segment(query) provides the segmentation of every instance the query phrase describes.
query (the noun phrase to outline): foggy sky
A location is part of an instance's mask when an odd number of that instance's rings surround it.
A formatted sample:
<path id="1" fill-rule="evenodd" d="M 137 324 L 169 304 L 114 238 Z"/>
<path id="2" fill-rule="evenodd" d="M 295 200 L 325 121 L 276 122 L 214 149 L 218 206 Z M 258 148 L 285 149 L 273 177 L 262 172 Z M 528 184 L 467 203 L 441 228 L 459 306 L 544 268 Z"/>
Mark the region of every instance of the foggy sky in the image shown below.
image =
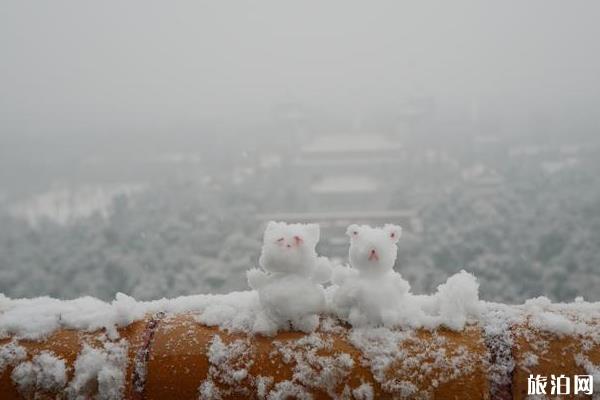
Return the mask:
<path id="1" fill-rule="evenodd" d="M 393 106 L 409 95 L 432 95 L 442 107 L 462 106 L 474 100 L 505 112 L 546 110 L 568 112 L 583 107 L 596 107 L 600 102 L 600 58 L 598 50 L 600 2 L 594 1 L 411 1 L 213 1 L 62 1 L 34 2 L 2 0 L 0 8 L 0 137 L 33 136 L 64 133 L 117 135 L 188 126 L 211 120 L 247 120 L 267 118 L 276 103 L 292 100 L 333 111 L 352 112 Z"/>

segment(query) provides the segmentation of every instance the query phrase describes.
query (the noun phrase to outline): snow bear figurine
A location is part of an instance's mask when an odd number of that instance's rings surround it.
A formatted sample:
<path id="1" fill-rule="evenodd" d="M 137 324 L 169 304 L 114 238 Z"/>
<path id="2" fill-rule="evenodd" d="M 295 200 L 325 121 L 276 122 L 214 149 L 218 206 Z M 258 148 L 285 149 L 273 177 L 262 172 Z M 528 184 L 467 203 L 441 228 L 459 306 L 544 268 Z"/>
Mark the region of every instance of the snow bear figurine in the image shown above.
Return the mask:
<path id="1" fill-rule="evenodd" d="M 289 224 L 271 221 L 264 232 L 263 245 L 259 262 L 261 269 L 253 269 L 246 272 L 250 288 L 257 290 L 261 307 L 254 325 L 254 332 L 270 335 L 275 334 L 278 328 L 291 328 L 311 333 L 318 327 L 319 321 L 318 314 L 324 312 L 326 307 L 324 290 L 321 284 L 329 281 L 331 273 L 329 261 L 323 257 L 318 257 L 315 248 L 319 240 L 320 231 L 318 224 Z"/>
<path id="2" fill-rule="evenodd" d="M 404 300 L 409 296 L 410 285 L 393 269 L 397 255 L 397 243 L 401 234 L 401 227 L 394 225 L 388 224 L 381 228 L 373 228 L 369 226 L 349 225 L 346 233 L 350 238 L 349 256 L 351 268 L 345 267 L 339 267 L 334 271 L 333 283 L 338 286 L 333 295 L 332 302 L 332 309 L 342 318 L 347 320 L 354 326 L 392 326 L 416 320 L 416 314 L 421 312 L 409 302 Z"/>

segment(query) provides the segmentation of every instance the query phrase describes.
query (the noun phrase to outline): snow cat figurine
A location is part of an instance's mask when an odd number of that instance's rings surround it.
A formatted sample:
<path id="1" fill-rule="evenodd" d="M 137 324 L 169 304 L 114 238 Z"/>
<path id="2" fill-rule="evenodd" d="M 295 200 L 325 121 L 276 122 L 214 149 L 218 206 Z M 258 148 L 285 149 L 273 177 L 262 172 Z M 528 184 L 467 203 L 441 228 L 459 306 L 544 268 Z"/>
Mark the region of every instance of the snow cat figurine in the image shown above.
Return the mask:
<path id="1" fill-rule="evenodd" d="M 286 329 L 290 328 L 306 332 L 313 332 L 319 326 L 319 314 L 326 310 L 326 304 L 324 290 L 321 284 L 330 280 L 331 269 L 328 259 L 324 257 L 318 257 L 315 248 L 319 240 L 320 230 L 318 224 L 289 224 L 271 221 L 267 225 L 264 235 L 262 250 L 259 262 L 261 268 L 250 269 L 247 273 L 248 285 L 258 292 L 261 309 L 257 316 L 253 331 L 267 335 L 274 335 L 279 328 Z"/>
<path id="2" fill-rule="evenodd" d="M 404 301 L 409 297 L 410 285 L 401 275 L 393 270 L 397 254 L 397 243 L 402 232 L 401 226 L 387 224 L 381 228 L 375 228 L 365 225 L 349 225 L 346 233 L 350 238 L 350 247 L 349 252 L 350 268 L 341 266 L 334 271 L 333 282 L 337 287 L 333 293 L 332 304 L 333 311 L 339 316 L 349 322 L 354 326 L 391 326 L 406 323 L 410 324 L 421 311 L 411 302 Z"/>

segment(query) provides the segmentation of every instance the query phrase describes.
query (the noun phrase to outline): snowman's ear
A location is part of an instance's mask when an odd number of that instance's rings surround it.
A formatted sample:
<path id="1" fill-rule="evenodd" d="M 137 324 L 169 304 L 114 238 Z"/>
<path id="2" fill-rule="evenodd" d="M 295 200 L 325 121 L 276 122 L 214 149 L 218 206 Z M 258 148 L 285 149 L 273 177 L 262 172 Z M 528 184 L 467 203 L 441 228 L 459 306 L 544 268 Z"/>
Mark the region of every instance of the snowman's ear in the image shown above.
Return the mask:
<path id="1" fill-rule="evenodd" d="M 273 221 L 269 221 L 266 227 L 264 232 L 264 236 L 265 238 L 269 236 L 275 232 L 280 228 L 281 224 L 281 223 Z"/>
<path id="2" fill-rule="evenodd" d="M 313 242 L 316 244 L 319 240 L 320 236 L 320 226 L 315 223 L 305 224 L 305 229 L 307 237 L 308 238 Z"/>
<path id="3" fill-rule="evenodd" d="M 265 232 L 268 232 L 274 230 L 280 224 L 277 222 L 273 221 L 269 221 L 266 227 Z"/>
<path id="4" fill-rule="evenodd" d="M 402 232 L 402 228 L 400 226 L 391 224 L 386 224 L 383 229 L 387 234 L 389 238 L 394 242 L 392 243 L 397 243 L 400 237 Z"/>
<path id="5" fill-rule="evenodd" d="M 360 231 L 360 227 L 359 226 L 355 224 L 351 224 L 351 225 L 347 227 L 346 234 L 348 236 L 351 238 L 355 238 L 359 236 Z"/>

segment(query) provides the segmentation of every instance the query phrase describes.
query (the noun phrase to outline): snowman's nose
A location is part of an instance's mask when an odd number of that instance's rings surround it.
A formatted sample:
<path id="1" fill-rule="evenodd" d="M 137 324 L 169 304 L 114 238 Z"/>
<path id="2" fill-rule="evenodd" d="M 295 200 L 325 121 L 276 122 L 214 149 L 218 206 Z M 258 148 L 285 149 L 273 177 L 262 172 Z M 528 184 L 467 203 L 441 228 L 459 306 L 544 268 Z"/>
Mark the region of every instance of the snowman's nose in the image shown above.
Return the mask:
<path id="1" fill-rule="evenodd" d="M 368 260 L 371 261 L 375 260 L 378 261 L 378 257 L 377 253 L 375 249 L 371 249 L 369 253 L 369 255 Z"/>

